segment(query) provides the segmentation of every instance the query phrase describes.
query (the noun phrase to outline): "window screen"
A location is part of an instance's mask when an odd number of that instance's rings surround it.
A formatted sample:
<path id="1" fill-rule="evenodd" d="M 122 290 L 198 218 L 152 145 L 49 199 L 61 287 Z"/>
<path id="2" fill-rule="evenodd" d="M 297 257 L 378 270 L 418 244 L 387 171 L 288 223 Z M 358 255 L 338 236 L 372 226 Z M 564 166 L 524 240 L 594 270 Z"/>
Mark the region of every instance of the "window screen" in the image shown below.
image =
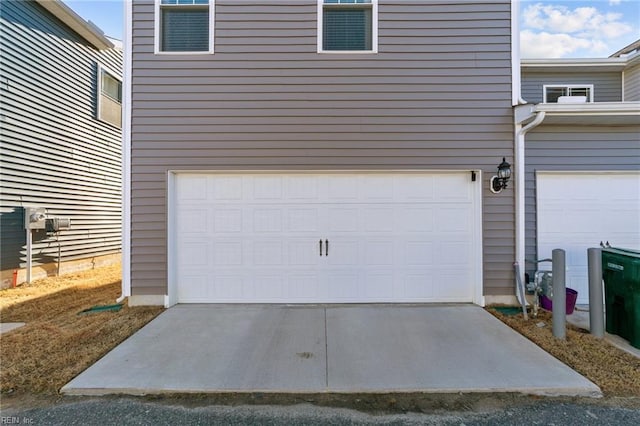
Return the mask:
<path id="1" fill-rule="evenodd" d="M 322 49 L 328 51 L 365 51 L 372 50 L 372 21 L 373 13 L 371 0 L 325 0 L 323 6 L 323 15 L 322 30 L 323 36 L 322 45 Z"/>
<path id="2" fill-rule="evenodd" d="M 160 15 L 161 40 L 160 47 L 160 51 L 177 52 L 188 52 L 209 51 L 209 9 L 208 0 L 163 0 L 161 4 Z"/>
<path id="3" fill-rule="evenodd" d="M 99 80 L 98 103 L 98 118 L 119 128 L 123 127 L 122 126 L 122 82 L 101 67 L 99 67 Z"/>

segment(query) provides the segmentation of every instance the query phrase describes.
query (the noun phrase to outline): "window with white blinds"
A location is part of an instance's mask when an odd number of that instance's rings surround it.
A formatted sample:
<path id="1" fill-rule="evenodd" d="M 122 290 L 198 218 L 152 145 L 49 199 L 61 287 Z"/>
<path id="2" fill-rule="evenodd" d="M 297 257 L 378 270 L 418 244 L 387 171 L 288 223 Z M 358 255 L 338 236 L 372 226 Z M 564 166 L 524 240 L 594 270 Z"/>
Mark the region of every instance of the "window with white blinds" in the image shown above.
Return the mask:
<path id="1" fill-rule="evenodd" d="M 319 0 L 318 11 L 319 17 L 318 30 L 318 50 L 322 52 L 377 52 L 377 0 Z"/>
<path id="2" fill-rule="evenodd" d="M 214 0 L 157 0 L 158 7 L 157 11 L 158 15 L 157 24 L 159 28 L 157 36 L 158 52 L 198 52 L 213 53 L 213 14 Z"/>

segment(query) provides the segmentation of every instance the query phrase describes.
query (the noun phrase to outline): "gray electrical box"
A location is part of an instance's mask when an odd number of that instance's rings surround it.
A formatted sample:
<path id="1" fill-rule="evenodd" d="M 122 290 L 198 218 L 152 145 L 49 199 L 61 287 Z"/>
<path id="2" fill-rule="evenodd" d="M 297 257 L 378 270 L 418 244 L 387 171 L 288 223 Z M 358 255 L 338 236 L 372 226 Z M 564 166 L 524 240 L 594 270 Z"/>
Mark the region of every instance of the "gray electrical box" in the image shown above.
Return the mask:
<path id="1" fill-rule="evenodd" d="M 25 207 L 24 210 L 25 214 L 24 219 L 24 223 L 25 229 L 31 230 L 36 229 L 46 229 L 46 209 L 39 207 Z"/>
<path id="2" fill-rule="evenodd" d="M 48 232 L 57 232 L 70 229 L 71 225 L 70 218 L 53 217 L 46 219 L 46 228 Z"/>

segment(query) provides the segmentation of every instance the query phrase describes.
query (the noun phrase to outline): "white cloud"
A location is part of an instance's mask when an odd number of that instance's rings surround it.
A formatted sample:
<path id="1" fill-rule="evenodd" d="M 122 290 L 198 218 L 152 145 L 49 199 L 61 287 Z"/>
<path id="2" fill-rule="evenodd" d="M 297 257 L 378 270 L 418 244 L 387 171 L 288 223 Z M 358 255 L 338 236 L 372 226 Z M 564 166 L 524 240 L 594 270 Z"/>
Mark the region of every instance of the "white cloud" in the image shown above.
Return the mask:
<path id="1" fill-rule="evenodd" d="M 633 32 L 634 27 L 625 21 L 623 14 L 610 12 L 605 13 L 592 6 L 581 6 L 573 8 L 554 4 L 545 4 L 538 2 L 527 7 L 522 14 L 523 29 L 521 36 L 522 57 L 554 58 L 565 57 L 579 53 L 594 56 L 608 53 L 613 48 L 608 45 L 610 42 Z M 609 0 L 614 3 L 622 0 Z"/>
<path id="2" fill-rule="evenodd" d="M 623 15 L 619 13 L 601 13 L 596 7 L 578 7 L 574 9 L 570 9 L 565 6 L 537 3 L 526 8 L 523 14 L 525 28 L 561 33 L 576 33 L 593 37 L 615 38 L 633 31 L 632 26 L 622 21 Z"/>
<path id="3" fill-rule="evenodd" d="M 602 41 L 586 38 L 577 37 L 564 33 L 555 33 L 541 32 L 537 33 L 529 30 L 525 30 L 520 33 L 521 45 L 521 56 L 524 58 L 559 58 L 568 56 L 577 51 L 582 50 L 586 50 L 591 51 L 594 55 L 608 53 L 608 45 Z"/>
<path id="4" fill-rule="evenodd" d="M 609 5 L 619 5 L 621 2 L 621 0 L 609 0 Z"/>

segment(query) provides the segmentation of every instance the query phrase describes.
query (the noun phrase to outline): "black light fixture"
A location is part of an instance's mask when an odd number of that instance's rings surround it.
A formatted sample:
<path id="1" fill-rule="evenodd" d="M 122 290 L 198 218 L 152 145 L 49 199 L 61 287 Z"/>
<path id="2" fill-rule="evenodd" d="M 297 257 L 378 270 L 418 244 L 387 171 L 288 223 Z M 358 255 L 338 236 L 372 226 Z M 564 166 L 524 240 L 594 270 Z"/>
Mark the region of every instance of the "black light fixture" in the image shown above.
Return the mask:
<path id="1" fill-rule="evenodd" d="M 490 183 L 492 193 L 499 193 L 508 186 L 508 182 L 511 176 L 511 166 L 506 160 L 504 156 L 502 161 L 499 165 L 497 169 L 497 175 L 492 177 Z"/>

